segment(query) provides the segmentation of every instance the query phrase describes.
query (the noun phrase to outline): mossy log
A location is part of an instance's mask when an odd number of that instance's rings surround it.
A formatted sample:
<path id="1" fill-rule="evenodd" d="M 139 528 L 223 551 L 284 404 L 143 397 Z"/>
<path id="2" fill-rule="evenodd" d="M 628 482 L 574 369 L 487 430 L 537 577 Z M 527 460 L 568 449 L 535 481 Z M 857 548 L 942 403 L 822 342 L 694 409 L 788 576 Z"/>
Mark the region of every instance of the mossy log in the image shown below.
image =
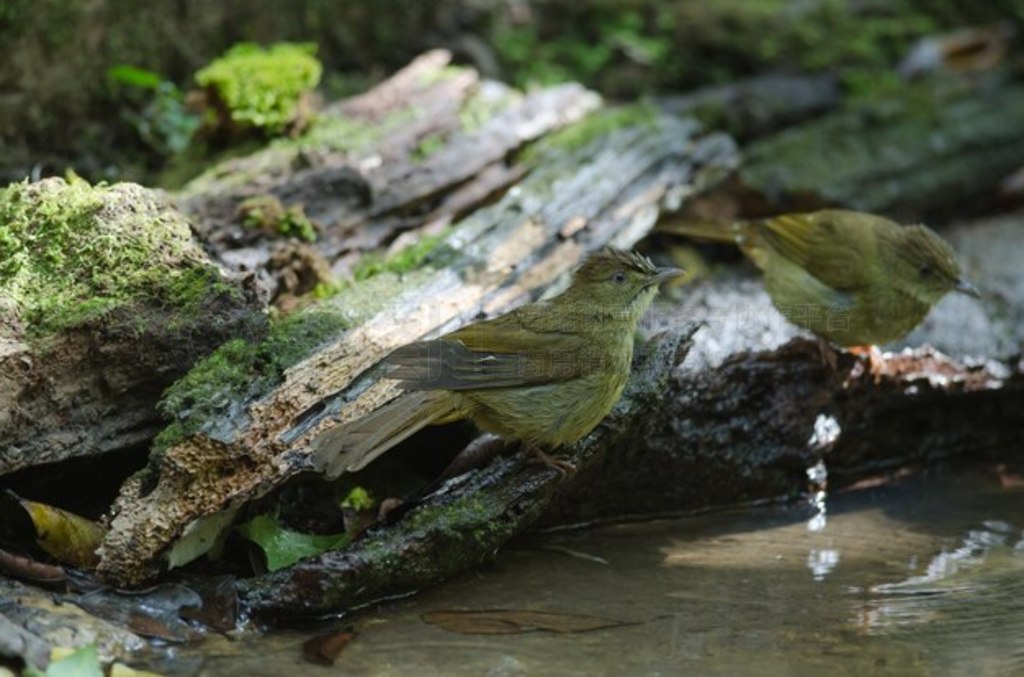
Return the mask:
<path id="1" fill-rule="evenodd" d="M 773 212 L 809 210 L 832 204 L 912 220 L 953 212 L 964 214 L 996 195 L 999 182 L 1024 163 L 1024 87 L 995 76 L 974 81 L 941 81 L 908 86 L 900 94 L 848 107 L 750 144 L 745 150 L 746 161 L 738 177 L 741 189 L 759 209 Z"/>
<path id="2" fill-rule="evenodd" d="M 840 102 L 840 80 L 832 74 L 804 75 L 774 73 L 754 77 L 722 85 L 710 86 L 686 93 L 657 99 L 657 104 L 663 111 L 676 115 L 693 115 L 710 127 L 728 132 L 740 141 L 764 135 L 790 125 L 801 122 L 836 108 Z"/>
<path id="3" fill-rule="evenodd" d="M 922 347 L 884 354 L 874 375 L 864 359 L 842 352 L 832 368 L 815 339 L 799 334 L 772 306 L 758 279 L 732 272 L 683 291 L 681 301 L 658 306 L 646 330 L 655 336 L 638 357 L 623 400 L 594 432 L 574 447 L 572 459 L 580 471 L 564 481 L 555 471 L 528 464 L 522 456 L 501 457 L 448 483 L 392 525 L 374 530 L 346 548 L 302 561 L 287 569 L 238 582 L 243 608 L 270 622 L 333 613 L 436 583 L 489 559 L 509 538 L 530 528 L 791 497 L 823 488 L 824 473 L 819 469 L 811 486 L 807 471 L 822 462 L 831 491 L 864 479 L 958 455 L 994 460 L 1019 459 L 1020 410 L 1024 403 L 1024 363 L 1019 359 L 1024 341 L 1024 272 L 1014 262 L 1024 251 L 1024 214 L 988 222 L 968 224 L 950 234 L 987 296 L 984 302 L 950 296 L 904 344 L 935 343 L 950 354 Z"/>
<path id="4" fill-rule="evenodd" d="M 308 255 L 321 262 L 322 273 L 303 288 L 279 280 L 272 295 L 307 293 L 315 283 L 364 275 L 358 265 L 363 253 L 391 246 L 399 235 L 411 231 L 395 245 L 396 249 L 414 242 L 418 236 L 435 234 L 514 184 L 533 166 L 514 155 L 528 143 L 583 118 L 600 105 L 600 97 L 572 83 L 524 94 L 499 83 L 481 80 L 472 69 L 449 66 L 450 53 L 435 50 L 420 57 L 382 84 L 361 95 L 327 106 L 302 138 L 275 142 L 263 151 L 216 166 L 186 186 L 179 197 L 180 207 L 193 219 L 220 259 L 234 268 L 264 267 L 281 277 L 272 260 L 281 247 L 295 247 L 287 241 L 300 221 Z"/>
<path id="5" fill-rule="evenodd" d="M 664 116 L 642 108 L 600 111 L 558 134 L 539 140 L 522 159 L 533 168 L 494 204 L 473 211 L 415 257 L 416 269 L 396 273 L 385 267 L 346 286 L 314 312 L 343 318 L 343 326 L 308 356 L 283 370 L 270 388 L 216 394 L 223 407 L 199 423 L 186 420 L 196 409 L 193 397 L 183 394 L 190 407 L 180 413 L 185 434 L 171 439 L 147 470 L 124 483 L 101 554 L 99 573 L 107 579 L 131 585 L 155 575 L 168 562 L 183 562 L 202 553 L 239 505 L 262 495 L 302 471 L 322 469 L 333 450 L 321 441 L 330 431 L 378 407 L 398 392 L 375 366 L 396 346 L 453 328 L 475 318 L 498 315 L 560 283 L 588 252 L 607 244 L 629 247 L 646 234 L 664 208 L 674 208 L 735 168 L 739 159 L 734 143 L 723 134 L 702 135 L 695 121 Z M 437 154 L 439 166 L 425 159 L 422 172 L 402 181 L 408 200 L 393 185 L 370 193 L 379 196 L 353 210 L 346 206 L 344 193 L 318 202 L 316 213 L 336 213 L 326 243 L 343 242 L 357 222 L 361 232 L 387 227 L 402 205 L 417 204 L 443 187 L 464 187 L 473 181 L 467 170 L 486 172 L 514 147 L 565 121 L 568 102 L 561 98 L 575 88 L 558 88 L 522 99 L 523 108 L 504 109 L 479 129 L 492 139 L 455 135 Z M 405 73 L 348 108 L 387 106 L 395 97 L 382 95 L 392 86 L 404 92 L 403 80 L 422 84 L 422 75 Z M 208 392 L 227 373 L 233 379 L 239 372 L 200 367 L 207 384 L 196 382 L 197 391 Z M 229 213 L 210 192 L 203 213 Z M 216 363 L 229 362 L 222 353 Z"/>
<path id="6" fill-rule="evenodd" d="M 0 190 L 0 475 L 32 466 L 136 448 L 147 443 L 165 423 L 154 407 L 164 389 L 225 340 L 238 336 L 261 337 L 266 327 L 265 309 L 250 280 L 225 276 L 192 238 L 188 222 L 154 192 L 133 184 L 93 187 L 80 180 L 48 179 L 34 183 L 17 183 Z"/>

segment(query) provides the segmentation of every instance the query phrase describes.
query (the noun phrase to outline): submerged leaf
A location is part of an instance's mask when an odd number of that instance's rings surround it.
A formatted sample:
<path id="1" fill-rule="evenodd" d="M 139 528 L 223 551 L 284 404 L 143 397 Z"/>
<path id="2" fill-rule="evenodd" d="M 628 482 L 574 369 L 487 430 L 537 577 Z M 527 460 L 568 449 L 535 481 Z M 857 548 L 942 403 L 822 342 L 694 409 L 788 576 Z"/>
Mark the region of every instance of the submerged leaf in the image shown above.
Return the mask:
<path id="1" fill-rule="evenodd" d="M 54 649 L 51 656 L 51 662 L 44 673 L 46 677 L 103 677 L 103 672 L 95 644 L 91 644 L 66 654 L 66 650 L 59 648 Z"/>
<path id="2" fill-rule="evenodd" d="M 347 534 L 320 535 L 300 533 L 283 527 L 275 518 L 265 515 L 260 515 L 236 528 L 244 537 L 260 546 L 266 556 L 267 566 L 270 571 L 275 571 L 290 565 L 303 558 L 341 547 L 348 543 Z"/>
<path id="3" fill-rule="evenodd" d="M 325 666 L 332 666 L 340 654 L 355 637 L 355 633 L 349 628 L 343 631 L 333 632 L 328 634 L 315 636 L 304 642 L 302 647 L 304 656 L 308 661 Z"/>
<path id="4" fill-rule="evenodd" d="M 165 640 L 171 642 L 185 642 L 202 638 L 202 633 L 185 619 L 189 611 L 201 609 L 205 602 L 198 592 L 183 584 L 164 584 L 142 592 L 122 592 L 109 588 L 98 588 L 68 600 L 91 614 L 125 627 L 137 635 Z"/>
<path id="5" fill-rule="evenodd" d="M 44 504 L 18 498 L 20 504 L 28 514 L 34 524 L 38 545 L 46 552 L 62 563 L 86 569 L 94 569 L 98 562 L 96 551 L 107 531 L 97 523 L 69 512 Z"/>
<path id="6" fill-rule="evenodd" d="M 546 631 L 560 633 L 576 633 L 632 625 L 637 623 L 585 615 L 547 612 L 527 610 L 444 610 L 425 613 L 422 620 L 451 632 L 462 634 L 518 634 L 537 631 Z"/>

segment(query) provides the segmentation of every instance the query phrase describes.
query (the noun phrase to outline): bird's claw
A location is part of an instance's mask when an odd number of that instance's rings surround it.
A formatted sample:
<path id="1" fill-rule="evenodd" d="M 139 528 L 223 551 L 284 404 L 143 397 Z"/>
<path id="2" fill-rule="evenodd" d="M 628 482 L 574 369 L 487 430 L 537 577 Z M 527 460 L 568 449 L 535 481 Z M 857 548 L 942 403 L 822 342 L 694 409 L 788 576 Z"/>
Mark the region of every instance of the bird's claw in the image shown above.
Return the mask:
<path id="1" fill-rule="evenodd" d="M 577 470 L 576 465 L 567 460 L 554 457 L 539 449 L 532 449 L 533 456 L 530 460 L 531 463 L 537 463 L 542 464 L 557 471 L 564 478 L 574 475 Z"/>

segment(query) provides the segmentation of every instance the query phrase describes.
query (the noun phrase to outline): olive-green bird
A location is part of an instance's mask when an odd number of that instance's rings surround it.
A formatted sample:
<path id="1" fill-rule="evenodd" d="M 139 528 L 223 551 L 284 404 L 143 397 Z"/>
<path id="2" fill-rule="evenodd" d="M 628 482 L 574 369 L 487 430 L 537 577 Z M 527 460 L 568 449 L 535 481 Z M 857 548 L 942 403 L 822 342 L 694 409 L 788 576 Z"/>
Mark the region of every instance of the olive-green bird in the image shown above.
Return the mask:
<path id="1" fill-rule="evenodd" d="M 727 224 L 700 222 L 678 222 L 666 225 L 662 230 L 702 239 L 733 243 L 763 272 L 766 289 L 776 307 L 789 321 L 843 347 L 872 346 L 900 339 L 921 322 L 932 307 L 951 290 L 978 297 L 978 291 L 965 279 L 950 244 L 924 225 L 903 226 L 881 216 L 846 210 L 824 210 L 811 213 L 791 214 L 765 219 Z"/>
<path id="2" fill-rule="evenodd" d="M 327 470 L 328 476 L 357 470 L 425 426 L 469 419 L 484 431 L 527 443 L 544 461 L 557 467 L 570 465 L 551 460 L 540 447 L 553 449 L 579 440 L 599 424 L 620 397 L 630 370 L 635 333 L 641 317 L 655 298 L 660 283 L 683 272 L 675 268 L 656 268 L 645 256 L 608 247 L 591 255 L 575 273 L 570 285 L 561 295 L 526 305 L 494 319 L 473 323 L 437 339 L 415 342 L 399 348 L 388 356 L 389 377 L 399 380 L 406 393 L 371 414 L 340 429 L 320 446 L 343 450 Z"/>

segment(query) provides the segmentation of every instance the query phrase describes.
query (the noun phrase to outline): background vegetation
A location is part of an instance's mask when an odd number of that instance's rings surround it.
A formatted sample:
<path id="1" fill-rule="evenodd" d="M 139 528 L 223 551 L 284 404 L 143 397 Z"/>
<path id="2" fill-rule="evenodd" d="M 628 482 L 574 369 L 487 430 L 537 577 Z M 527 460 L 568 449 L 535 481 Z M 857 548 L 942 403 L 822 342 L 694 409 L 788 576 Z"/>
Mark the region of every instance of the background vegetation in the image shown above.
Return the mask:
<path id="1" fill-rule="evenodd" d="M 0 5 L 0 40 L 5 46 L 4 66 L 0 67 L 0 181 L 64 172 L 69 167 L 90 180 L 128 178 L 154 181 L 169 160 L 185 153 L 199 124 L 186 95 L 198 86 L 195 75 L 238 41 L 266 44 L 283 41 L 315 43 L 324 71 L 319 91 L 329 99 L 362 90 L 428 48 L 445 47 L 486 74 L 522 86 L 577 79 L 613 99 L 627 99 L 724 82 L 766 70 L 838 72 L 848 92 L 862 97 L 898 84 L 892 69 L 915 40 L 947 28 L 1007 22 L 1019 28 L 1024 19 L 1023 0 L 993 0 L 983 3 L 942 0 L 737 0 L 660 2 L 656 0 L 593 0 L 569 3 L 552 0 L 359 0 L 282 3 L 271 0 L 232 0 L 216 3 L 188 0 L 153 3 L 106 0 L 86 3 L 61 0 L 8 0 Z"/>

